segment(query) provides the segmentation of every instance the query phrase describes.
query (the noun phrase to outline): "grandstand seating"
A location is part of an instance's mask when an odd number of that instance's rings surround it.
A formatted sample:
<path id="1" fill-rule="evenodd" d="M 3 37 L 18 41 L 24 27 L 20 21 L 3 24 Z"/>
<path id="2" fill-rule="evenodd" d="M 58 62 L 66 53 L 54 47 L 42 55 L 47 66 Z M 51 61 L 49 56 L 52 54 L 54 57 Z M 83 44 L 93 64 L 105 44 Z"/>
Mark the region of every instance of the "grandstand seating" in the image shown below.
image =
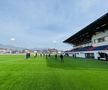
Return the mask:
<path id="1" fill-rule="evenodd" d="M 106 50 L 107 47 L 108 49 L 108 45 L 103 45 L 105 46 L 100 46 L 95 48 L 94 50 Z"/>
<path id="2" fill-rule="evenodd" d="M 89 51 L 87 50 L 93 46 L 88 46 L 86 47 L 80 48 L 79 51 Z"/>
<path id="3" fill-rule="evenodd" d="M 92 47 L 94 46 L 89 46 L 78 48 L 77 48 L 70 50 L 70 52 L 83 51 L 90 51 L 103 50 L 108 50 L 108 45 L 103 45 L 105 46 Z"/>

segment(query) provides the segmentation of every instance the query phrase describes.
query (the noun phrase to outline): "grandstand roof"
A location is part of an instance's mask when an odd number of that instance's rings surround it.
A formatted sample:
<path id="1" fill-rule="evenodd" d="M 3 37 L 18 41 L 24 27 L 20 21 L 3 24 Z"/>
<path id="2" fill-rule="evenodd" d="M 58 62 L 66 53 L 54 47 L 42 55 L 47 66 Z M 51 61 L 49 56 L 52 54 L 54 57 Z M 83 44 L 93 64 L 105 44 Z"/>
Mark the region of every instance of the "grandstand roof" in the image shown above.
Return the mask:
<path id="1" fill-rule="evenodd" d="M 92 36 L 96 34 L 98 32 L 104 32 L 107 28 L 108 30 L 108 13 L 107 13 L 95 21 L 84 28 L 75 34 L 70 37 L 66 40 L 63 42 L 66 43 L 72 44 L 77 46 L 80 45 L 85 44 L 91 42 L 91 40 Z"/>

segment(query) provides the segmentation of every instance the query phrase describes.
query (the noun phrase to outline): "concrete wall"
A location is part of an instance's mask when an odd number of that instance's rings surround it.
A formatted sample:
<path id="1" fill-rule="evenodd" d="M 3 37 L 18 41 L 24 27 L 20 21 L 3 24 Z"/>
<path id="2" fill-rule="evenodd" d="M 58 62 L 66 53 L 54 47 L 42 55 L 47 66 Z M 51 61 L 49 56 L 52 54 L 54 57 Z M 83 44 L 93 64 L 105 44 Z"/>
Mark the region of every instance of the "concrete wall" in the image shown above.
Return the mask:
<path id="1" fill-rule="evenodd" d="M 76 57 L 82 58 L 86 58 L 85 55 L 85 53 L 94 53 L 94 59 L 98 59 L 99 55 L 98 52 L 100 52 L 107 53 L 108 55 L 108 50 L 99 50 L 97 51 L 86 51 L 74 52 L 68 52 L 69 56 L 73 56 L 73 53 L 75 55 L 76 53 Z"/>

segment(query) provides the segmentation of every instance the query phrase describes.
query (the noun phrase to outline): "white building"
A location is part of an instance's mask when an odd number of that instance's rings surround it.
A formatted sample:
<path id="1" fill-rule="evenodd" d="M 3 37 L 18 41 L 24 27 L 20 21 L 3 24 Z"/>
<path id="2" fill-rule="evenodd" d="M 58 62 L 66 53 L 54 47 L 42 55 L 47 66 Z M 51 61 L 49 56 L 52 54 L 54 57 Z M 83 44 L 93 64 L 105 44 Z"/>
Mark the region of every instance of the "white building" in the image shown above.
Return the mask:
<path id="1" fill-rule="evenodd" d="M 12 51 L 9 49 L 4 48 L 0 48 L 0 54 L 10 54 Z"/>
<path id="2" fill-rule="evenodd" d="M 95 21 L 86 27 L 81 30 L 77 33 L 72 36 L 63 42 L 71 44 L 75 45 L 74 46 L 72 50 L 66 51 L 66 53 L 67 53 L 71 56 L 84 58 L 88 58 L 101 59 L 108 60 L 108 13 L 106 14 Z"/>

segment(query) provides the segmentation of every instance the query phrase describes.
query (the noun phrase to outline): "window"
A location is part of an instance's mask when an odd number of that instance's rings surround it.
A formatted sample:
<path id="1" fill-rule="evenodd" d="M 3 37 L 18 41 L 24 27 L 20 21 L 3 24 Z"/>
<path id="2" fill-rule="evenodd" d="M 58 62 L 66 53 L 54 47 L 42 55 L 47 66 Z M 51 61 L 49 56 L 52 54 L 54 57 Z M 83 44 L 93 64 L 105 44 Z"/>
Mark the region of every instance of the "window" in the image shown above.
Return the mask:
<path id="1" fill-rule="evenodd" d="M 85 57 L 88 58 L 94 58 L 94 53 L 85 53 Z"/>
<path id="2" fill-rule="evenodd" d="M 103 42 L 105 41 L 105 37 L 101 37 L 103 38 L 98 38 L 98 43 Z"/>
<path id="3" fill-rule="evenodd" d="M 108 36 L 107 37 L 106 35 L 105 40 L 108 41 Z"/>

